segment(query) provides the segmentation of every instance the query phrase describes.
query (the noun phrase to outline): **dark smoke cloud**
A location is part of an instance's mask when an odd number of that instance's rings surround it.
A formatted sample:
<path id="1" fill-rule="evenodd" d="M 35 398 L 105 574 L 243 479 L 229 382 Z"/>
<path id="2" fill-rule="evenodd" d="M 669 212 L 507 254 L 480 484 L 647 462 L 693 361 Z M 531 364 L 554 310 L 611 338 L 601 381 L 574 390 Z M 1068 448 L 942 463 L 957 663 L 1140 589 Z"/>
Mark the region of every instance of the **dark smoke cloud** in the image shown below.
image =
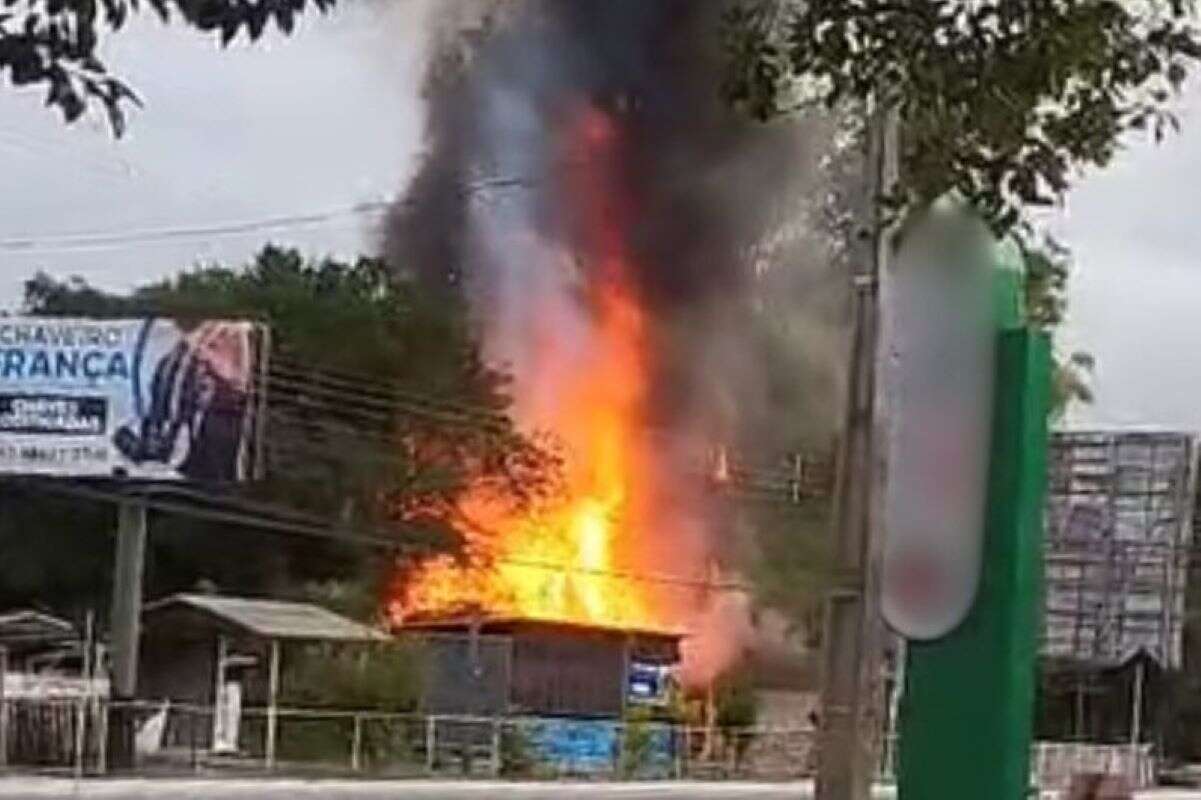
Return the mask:
<path id="1" fill-rule="evenodd" d="M 487 330 L 507 330 L 492 318 L 505 315 L 519 322 L 546 285 L 594 280 L 594 266 L 582 258 L 567 268 L 529 241 L 558 244 L 567 254 L 579 249 L 579 233 L 562 211 L 572 205 L 561 176 L 574 167 L 560 140 L 566 118 L 584 102 L 603 108 L 618 122 L 622 156 L 616 170 L 636 282 L 654 322 L 656 372 L 651 383 L 658 426 L 774 450 L 829 435 L 836 417 L 846 281 L 832 269 L 827 236 L 819 222 L 830 187 L 820 166 L 832 153 L 833 125 L 818 119 L 761 126 L 741 119 L 719 99 L 721 68 L 720 3 L 691 0 L 540 0 L 466 3 L 455 0 L 443 21 L 429 66 L 426 85 L 426 152 L 421 167 L 388 221 L 385 245 L 390 262 L 438 286 L 463 287 Z"/>

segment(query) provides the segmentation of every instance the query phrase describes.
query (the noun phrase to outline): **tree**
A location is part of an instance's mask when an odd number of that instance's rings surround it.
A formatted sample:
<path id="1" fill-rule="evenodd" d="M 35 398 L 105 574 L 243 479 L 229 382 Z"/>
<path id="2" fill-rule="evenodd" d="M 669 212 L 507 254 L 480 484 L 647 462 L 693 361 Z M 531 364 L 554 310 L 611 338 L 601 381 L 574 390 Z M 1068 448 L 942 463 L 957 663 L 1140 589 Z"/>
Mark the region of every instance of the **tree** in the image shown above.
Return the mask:
<path id="1" fill-rule="evenodd" d="M 273 346 L 268 381 L 267 479 L 244 490 L 255 501 L 324 518 L 332 529 L 391 531 L 397 545 L 443 545 L 454 540 L 452 515 L 458 495 L 475 480 L 492 480 L 520 499 L 537 493 L 554 471 L 554 461 L 515 429 L 507 414 L 506 376 L 483 364 L 462 303 L 449 295 L 427 292 L 414 281 L 398 277 L 377 259 L 307 261 L 296 251 L 267 246 L 243 271 L 211 266 L 140 288 L 127 297 L 103 293 L 77 280 L 62 282 L 41 274 L 26 284 L 27 313 L 108 317 L 253 318 L 270 322 Z M 150 594 L 190 588 L 200 577 L 211 578 L 224 588 L 297 594 L 309 580 L 366 580 L 374 586 L 385 580 L 392 565 L 343 546 L 246 532 L 186 519 L 173 519 L 169 536 L 153 537 L 148 577 Z M 62 532 L 51 513 L 58 506 L 40 500 L 26 507 L 47 534 L 20 563 L 55 564 L 54 550 L 79 537 L 79 530 Z M 250 558 L 234 558 L 218 532 L 238 536 L 236 547 L 253 549 Z M 8 560 L 0 568 L 0 597 L 11 584 L 37 591 L 18 576 L 5 576 Z M 107 560 L 75 594 L 99 591 L 94 578 L 106 574 Z M 0 534 L 6 540 L 22 536 L 15 525 Z M 70 583 L 78 565 L 62 581 Z M 102 518 L 91 529 L 107 527 Z"/>
<path id="2" fill-rule="evenodd" d="M 1157 139 L 1177 124 L 1169 104 L 1201 54 L 1195 3 L 1190 0 L 1149 0 L 1141 3 L 1091 0 L 745 0 L 734 5 L 726 18 L 726 42 L 729 59 L 724 88 L 727 99 L 763 121 L 815 102 L 831 109 L 850 102 L 894 109 L 900 124 L 900 179 L 885 198 L 898 213 L 917 211 L 953 190 L 969 201 L 999 236 L 1023 227 L 1027 207 L 1051 204 L 1066 192 L 1077 169 L 1107 165 L 1127 132 L 1150 129 Z"/>
<path id="3" fill-rule="evenodd" d="M 828 532 L 831 521 L 831 503 L 828 497 L 815 497 L 794 504 L 778 501 L 746 504 L 737 510 L 736 524 L 747 528 L 749 533 L 740 538 L 753 544 L 752 552 L 743 556 L 754 591 L 757 606 L 777 610 L 788 621 L 791 635 L 806 647 L 815 647 L 819 642 L 821 631 L 821 599 L 829 578 L 831 558 Z"/>
<path id="4" fill-rule="evenodd" d="M 244 31 L 253 42 L 260 37 L 271 20 L 282 32 L 291 34 L 297 16 L 313 8 L 323 13 L 333 8 L 337 0 L 23 0 L 5 0 L 0 6 L 0 71 L 13 86 L 42 85 L 47 89 L 46 105 L 57 107 L 69 124 L 81 116 L 92 101 L 102 104 L 115 135 L 120 136 L 125 128 L 124 104 L 140 102 L 134 90 L 119 78 L 111 75 L 96 52 L 105 31 L 118 32 L 132 15 L 148 5 L 165 23 L 175 17 L 199 31 L 218 35 L 222 44 L 227 44 Z"/>
<path id="5" fill-rule="evenodd" d="M 1063 322 L 1067 307 L 1066 291 L 1071 262 L 1071 253 L 1066 247 L 1048 236 L 1038 245 L 1025 248 L 1026 279 L 1024 289 L 1024 301 L 1029 322 L 1053 337 Z M 1054 352 L 1051 393 L 1051 413 L 1054 418 L 1060 418 L 1073 403 L 1091 403 L 1094 397 L 1091 385 L 1091 377 L 1095 364 L 1093 357 L 1088 353 L 1078 351 L 1065 355 Z"/>

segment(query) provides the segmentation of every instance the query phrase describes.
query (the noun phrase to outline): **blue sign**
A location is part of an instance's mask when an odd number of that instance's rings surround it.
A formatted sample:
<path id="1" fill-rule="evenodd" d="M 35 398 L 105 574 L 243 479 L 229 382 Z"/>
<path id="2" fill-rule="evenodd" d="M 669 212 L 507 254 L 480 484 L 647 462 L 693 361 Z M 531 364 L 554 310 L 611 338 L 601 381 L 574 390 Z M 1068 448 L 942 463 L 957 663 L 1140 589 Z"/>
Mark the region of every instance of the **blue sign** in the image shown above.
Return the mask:
<path id="1" fill-rule="evenodd" d="M 668 701 L 671 679 L 670 667 L 662 665 L 633 662 L 629 665 L 627 680 L 627 699 L 630 703 L 645 705 L 665 705 Z"/>

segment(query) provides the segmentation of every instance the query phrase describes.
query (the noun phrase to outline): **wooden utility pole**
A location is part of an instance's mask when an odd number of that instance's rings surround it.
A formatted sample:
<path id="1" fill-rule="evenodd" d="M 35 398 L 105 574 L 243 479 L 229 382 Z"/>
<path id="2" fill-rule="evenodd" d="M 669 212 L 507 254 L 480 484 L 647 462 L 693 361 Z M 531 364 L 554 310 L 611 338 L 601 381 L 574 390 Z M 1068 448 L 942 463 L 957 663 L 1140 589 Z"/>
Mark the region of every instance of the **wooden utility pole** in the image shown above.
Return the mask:
<path id="1" fill-rule="evenodd" d="M 825 613 L 817 800 L 868 800 L 875 769 L 876 744 L 880 736 L 881 674 L 883 635 L 879 597 L 879 544 L 874 534 L 883 473 L 883 455 L 876 408 L 876 379 L 879 330 L 879 280 L 885 256 L 884 221 L 879 202 L 891 182 L 895 155 L 895 124 L 890 113 L 875 110 L 867 123 L 863 173 L 855 210 L 857 224 L 852 245 L 853 264 L 852 331 L 848 387 L 835 493 L 833 558 L 834 580 L 826 598 Z"/>
<path id="2" fill-rule="evenodd" d="M 147 533 L 147 506 L 144 498 L 127 496 L 119 503 L 116 555 L 110 623 L 112 676 L 111 695 L 116 704 L 109 714 L 109 751 L 112 765 L 118 768 L 131 768 L 134 764 L 134 710 L 129 704 L 136 698 L 144 561 Z"/>

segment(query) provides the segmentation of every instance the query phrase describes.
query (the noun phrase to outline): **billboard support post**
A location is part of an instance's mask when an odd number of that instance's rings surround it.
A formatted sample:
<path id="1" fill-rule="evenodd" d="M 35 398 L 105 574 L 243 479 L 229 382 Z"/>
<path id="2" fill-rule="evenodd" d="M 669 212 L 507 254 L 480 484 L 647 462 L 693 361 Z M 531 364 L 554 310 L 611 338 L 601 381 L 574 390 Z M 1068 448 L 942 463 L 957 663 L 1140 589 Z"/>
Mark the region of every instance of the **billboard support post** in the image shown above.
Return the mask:
<path id="1" fill-rule="evenodd" d="M 111 763 L 118 768 L 131 768 L 134 764 L 134 733 L 135 713 L 129 703 L 136 698 L 144 561 L 147 533 L 147 505 L 144 498 L 126 495 L 118 505 L 118 524 L 113 589 L 110 617 L 110 631 L 112 646 L 112 696 L 117 703 L 112 710 L 108 732 Z"/>
<path id="2" fill-rule="evenodd" d="M 996 349 L 993 415 L 982 562 L 978 595 L 966 619 L 948 635 L 931 641 L 912 641 L 908 643 L 905 687 L 902 701 L 898 789 L 901 800 L 970 797 L 976 800 L 1013 800 L 1028 794 L 1042 589 L 1042 516 L 1045 491 L 1050 362 L 1050 347 L 1047 335 L 1028 329 L 1021 318 L 1019 271 L 999 270 L 1000 329 Z"/>

